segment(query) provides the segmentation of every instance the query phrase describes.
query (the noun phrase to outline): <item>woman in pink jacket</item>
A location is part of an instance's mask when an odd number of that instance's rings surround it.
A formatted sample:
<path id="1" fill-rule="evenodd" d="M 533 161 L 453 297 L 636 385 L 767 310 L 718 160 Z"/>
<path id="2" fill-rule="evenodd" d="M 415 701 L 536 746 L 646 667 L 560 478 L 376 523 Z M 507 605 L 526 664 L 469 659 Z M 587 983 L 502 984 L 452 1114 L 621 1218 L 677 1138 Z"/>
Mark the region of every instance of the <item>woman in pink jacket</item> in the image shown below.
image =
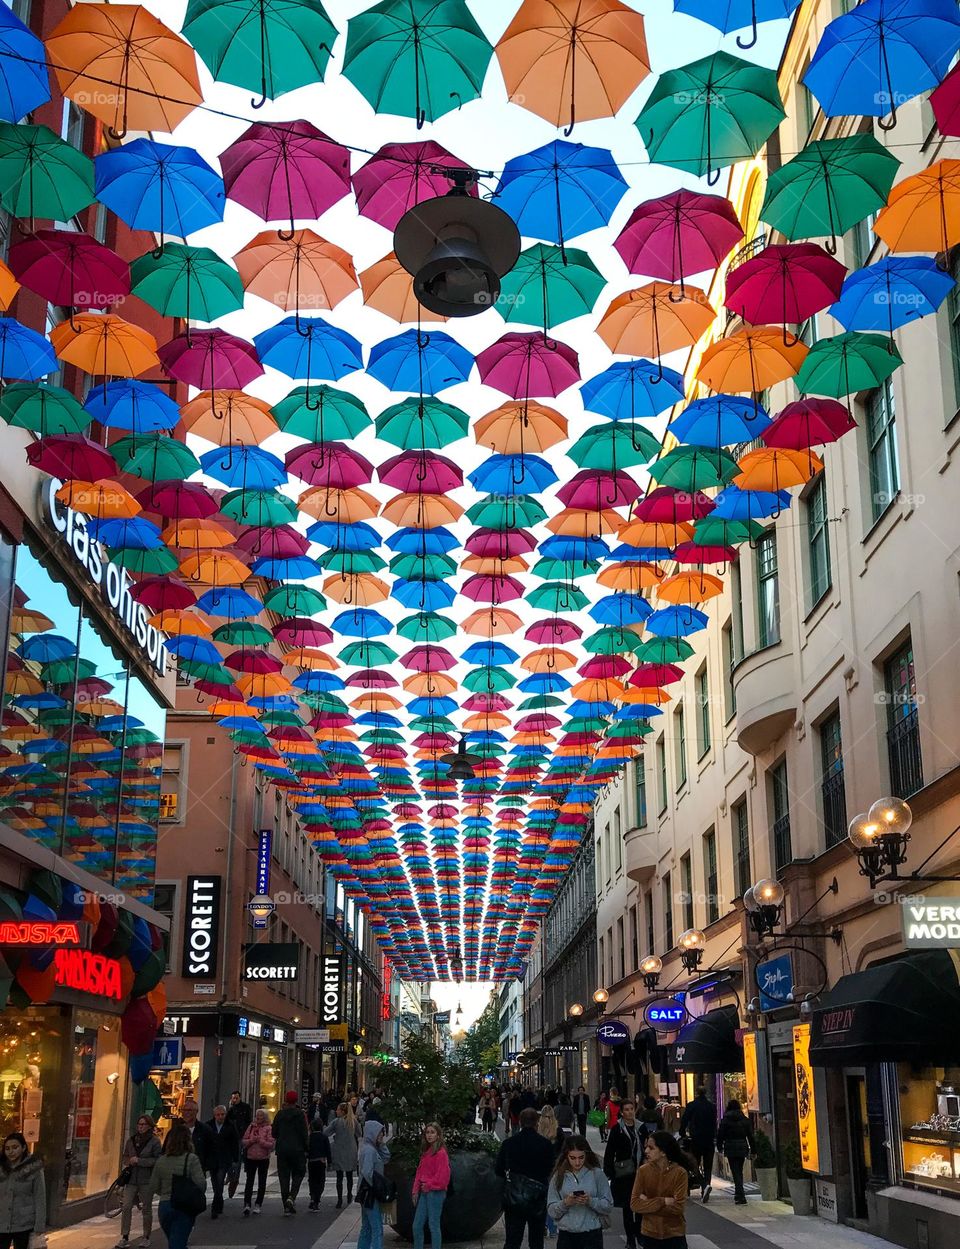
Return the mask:
<path id="1" fill-rule="evenodd" d="M 263 1108 L 256 1110 L 253 1122 L 247 1127 L 242 1139 L 242 1146 L 244 1151 L 246 1181 L 245 1186 L 243 1216 L 248 1218 L 251 1213 L 251 1202 L 255 1177 L 257 1181 L 257 1197 L 253 1212 L 260 1215 L 264 1197 L 270 1157 L 275 1143 L 268 1114 Z"/>
<path id="2" fill-rule="evenodd" d="M 415 1208 L 413 1228 L 414 1249 L 424 1249 L 424 1226 L 429 1221 L 432 1249 L 441 1249 L 441 1215 L 451 1176 L 449 1157 L 444 1145 L 443 1131 L 438 1123 L 431 1122 L 424 1127 L 422 1135 L 422 1153 L 412 1186 L 412 1196 Z"/>

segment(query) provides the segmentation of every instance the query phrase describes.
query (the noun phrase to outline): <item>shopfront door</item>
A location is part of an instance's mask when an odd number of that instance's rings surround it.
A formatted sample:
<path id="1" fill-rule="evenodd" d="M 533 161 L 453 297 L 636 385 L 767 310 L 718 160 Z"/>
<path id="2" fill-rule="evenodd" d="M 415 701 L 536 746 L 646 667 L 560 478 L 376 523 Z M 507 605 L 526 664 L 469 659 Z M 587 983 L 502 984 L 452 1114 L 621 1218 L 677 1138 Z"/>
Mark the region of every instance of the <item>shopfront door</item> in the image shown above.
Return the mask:
<path id="1" fill-rule="evenodd" d="M 866 1081 L 863 1071 L 856 1073 L 845 1072 L 852 1196 L 855 1218 L 867 1218 L 866 1187 L 871 1167 L 870 1154 L 870 1141 Z"/>
<path id="2" fill-rule="evenodd" d="M 792 1051 L 774 1051 L 772 1055 L 773 1065 L 774 1112 L 778 1156 L 781 1160 L 779 1180 L 781 1194 L 787 1192 L 785 1165 L 783 1159 L 784 1148 L 788 1143 L 799 1144 L 799 1129 L 796 1096 L 796 1083 L 793 1056 Z"/>

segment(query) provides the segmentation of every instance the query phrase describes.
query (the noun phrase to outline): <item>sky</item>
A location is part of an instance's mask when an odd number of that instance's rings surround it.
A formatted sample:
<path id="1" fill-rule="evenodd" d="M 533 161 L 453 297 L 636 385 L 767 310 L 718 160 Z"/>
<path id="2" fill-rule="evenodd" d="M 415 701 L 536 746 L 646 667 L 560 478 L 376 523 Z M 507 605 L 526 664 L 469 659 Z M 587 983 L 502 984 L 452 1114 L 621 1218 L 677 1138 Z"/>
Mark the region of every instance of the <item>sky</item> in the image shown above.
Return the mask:
<path id="1" fill-rule="evenodd" d="M 451 1011 L 451 1025 L 453 1025 L 456 1010 L 458 1005 L 462 1007 L 462 1026 L 465 1031 L 479 1018 L 488 1002 L 492 984 L 488 982 L 474 982 L 459 984 L 438 981 L 431 984 L 431 995 L 441 1012 L 447 1010 Z"/>

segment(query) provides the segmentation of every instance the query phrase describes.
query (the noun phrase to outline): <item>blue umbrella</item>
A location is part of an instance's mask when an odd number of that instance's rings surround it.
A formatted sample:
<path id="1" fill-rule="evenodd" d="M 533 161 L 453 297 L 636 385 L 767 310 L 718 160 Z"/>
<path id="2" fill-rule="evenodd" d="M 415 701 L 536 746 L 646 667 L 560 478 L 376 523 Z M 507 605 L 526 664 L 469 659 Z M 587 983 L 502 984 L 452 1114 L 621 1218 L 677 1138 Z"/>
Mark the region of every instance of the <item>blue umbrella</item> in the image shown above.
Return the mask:
<path id="1" fill-rule="evenodd" d="M 449 715 L 458 709 L 459 705 L 454 699 L 447 697 L 418 697 L 409 702 L 405 707 L 411 715 Z"/>
<path id="2" fill-rule="evenodd" d="M 585 382 L 580 387 L 583 404 L 586 410 L 606 416 L 614 420 L 639 419 L 654 417 L 684 398 L 683 378 L 679 372 L 644 359 L 617 362 L 599 374 Z"/>
<path id="3" fill-rule="evenodd" d="M 263 490 L 286 484 L 287 474 L 284 464 L 278 457 L 257 446 L 227 445 L 205 453 L 199 458 L 203 472 L 230 487 Z"/>
<path id="4" fill-rule="evenodd" d="M 13 705 L 22 708 L 40 709 L 61 708 L 68 705 L 66 700 L 60 696 L 51 692 L 41 692 L 39 693 L 18 695 L 12 701 Z"/>
<path id="5" fill-rule="evenodd" d="M 0 380 L 14 379 L 34 381 L 58 369 L 58 361 L 51 345 L 41 334 L 24 326 L 12 317 L 0 317 Z"/>
<path id="6" fill-rule="evenodd" d="M 510 664 L 516 662 L 519 657 L 517 652 L 502 642 L 489 640 L 471 644 L 463 653 L 461 657 L 465 663 L 487 666 L 494 666 Z"/>
<path id="7" fill-rule="evenodd" d="M 557 482 L 558 478 L 546 460 L 534 455 L 501 455 L 493 454 L 467 477 L 476 492 L 500 495 L 530 495 L 539 493 Z"/>
<path id="8" fill-rule="evenodd" d="M 539 544 L 538 550 L 543 557 L 567 561 L 591 561 L 610 557 L 610 548 L 599 538 L 582 538 L 559 535 L 553 535 Z"/>
<path id="9" fill-rule="evenodd" d="M 310 577 L 322 575 L 323 571 L 316 561 L 305 555 L 283 558 L 261 557 L 251 565 L 251 573 L 273 581 L 304 580 Z"/>
<path id="10" fill-rule="evenodd" d="M 16 654 L 25 660 L 46 663 L 72 658 L 78 652 L 75 643 L 63 636 L 51 633 L 30 635 L 15 650 Z"/>
<path id="11" fill-rule="evenodd" d="M 709 618 L 706 614 L 688 605 L 666 607 L 652 612 L 645 621 L 645 629 L 654 635 L 666 637 L 680 637 L 701 630 L 707 626 Z"/>
<path id="12" fill-rule="evenodd" d="M 526 693 L 555 693 L 564 691 L 570 688 L 571 683 L 567 678 L 555 673 L 538 673 L 525 678 L 518 683 L 517 690 Z"/>
<path id="13" fill-rule="evenodd" d="M 226 587 L 210 589 L 200 596 L 196 604 L 198 610 L 206 614 L 233 620 L 259 615 L 263 610 L 262 602 L 247 592 L 237 588 Z"/>
<path id="14" fill-rule="evenodd" d="M 447 387 L 466 381 L 474 364 L 474 356 L 446 333 L 435 331 L 426 333 L 413 328 L 376 344 L 371 350 L 366 371 L 390 390 L 433 395 Z"/>
<path id="15" fill-rule="evenodd" d="M 879 122 L 883 130 L 895 126 L 898 105 L 935 86 L 942 80 L 960 46 L 960 13 L 955 0 L 867 0 L 828 24 L 803 79 L 827 116 L 890 116 L 890 122 Z"/>
<path id="16" fill-rule="evenodd" d="M 396 579 L 389 595 L 409 609 L 423 611 L 438 611 L 451 606 L 456 598 L 456 589 L 443 581 L 421 580 L 416 581 Z"/>
<path id="17" fill-rule="evenodd" d="M 213 643 L 204 638 L 185 634 L 167 637 L 166 643 L 167 649 L 171 651 L 181 660 L 209 664 L 222 664 L 222 656 Z"/>
<path id="18" fill-rule="evenodd" d="M 5 4 L 0 6 L 0 120 L 17 123 L 27 114 L 50 99 L 49 75 L 46 63 L 46 51 L 40 39 Z"/>
<path id="19" fill-rule="evenodd" d="M 132 228 L 183 236 L 223 220 L 225 199 L 223 179 L 191 148 L 160 143 L 140 137 L 95 157 L 95 193 L 97 198 Z"/>
<path id="20" fill-rule="evenodd" d="M 953 277 L 941 270 L 932 258 L 906 255 L 885 257 L 873 264 L 850 273 L 844 281 L 839 300 L 830 307 L 829 313 L 849 331 L 883 330 L 889 333 L 909 322 L 935 312 L 955 285 Z"/>
<path id="21" fill-rule="evenodd" d="M 97 727 L 100 732 L 121 732 L 125 729 L 145 728 L 144 722 L 131 715 L 124 716 L 119 714 L 100 718 L 97 722 Z"/>
<path id="22" fill-rule="evenodd" d="M 355 552 L 375 549 L 383 543 L 382 536 L 371 526 L 365 522 L 341 525 L 335 522 L 318 521 L 307 528 L 306 535 L 311 541 L 323 546 L 346 552 Z"/>
<path id="23" fill-rule="evenodd" d="M 751 399 L 735 395 L 718 394 L 694 401 L 669 424 L 668 429 L 679 442 L 716 447 L 751 441 L 763 432 L 771 422 L 769 415 Z"/>
<path id="24" fill-rule="evenodd" d="M 388 635 L 392 630 L 393 626 L 387 618 L 375 610 L 364 608 L 355 608 L 339 614 L 329 625 L 333 630 L 345 636 L 364 638 L 370 638 Z"/>
<path id="25" fill-rule="evenodd" d="M 622 560 L 656 562 L 668 559 L 672 556 L 672 549 L 668 547 L 638 547 L 620 543 L 611 553 L 611 557 L 616 560 Z"/>
<path id="26" fill-rule="evenodd" d="M 164 547 L 160 529 L 156 524 L 143 517 L 138 516 L 131 518 L 112 518 L 93 522 L 92 527 L 96 540 L 111 547 L 145 550 L 158 550 Z"/>
<path id="27" fill-rule="evenodd" d="M 179 407 L 168 394 L 155 384 L 131 379 L 121 379 L 93 388 L 83 406 L 91 417 L 107 427 L 138 433 L 151 433 L 172 429 L 180 419 Z"/>
<path id="28" fill-rule="evenodd" d="M 286 317 L 275 326 L 255 336 L 254 340 L 261 363 L 276 369 L 292 379 L 336 380 L 363 367 L 362 346 L 355 337 L 320 318 L 300 318 Z"/>
<path id="29" fill-rule="evenodd" d="M 751 36 L 747 41 L 737 37 L 737 45 L 744 50 L 754 46 L 757 40 L 757 23 L 772 21 L 789 17 L 799 5 L 800 0 L 674 0 L 674 11 L 693 16 L 725 34 L 751 27 Z"/>
<path id="30" fill-rule="evenodd" d="M 444 528 L 425 530 L 408 527 L 398 530 L 385 540 L 388 548 L 399 553 L 416 554 L 423 556 L 446 553 L 457 548 L 460 544 L 454 535 Z"/>
<path id="31" fill-rule="evenodd" d="M 509 160 L 503 171 L 494 198 L 498 206 L 511 216 L 524 236 L 558 244 L 563 248 L 567 240 L 608 224 L 614 210 L 627 189 L 627 184 L 617 167 L 609 150 L 556 140 L 536 150 Z"/>
<path id="32" fill-rule="evenodd" d="M 742 490 L 734 486 L 728 486 L 718 493 L 715 499 L 715 506 L 710 515 L 711 519 L 734 520 L 759 520 L 779 513 L 790 505 L 791 497 L 788 491 L 764 491 Z"/>
<path id="33" fill-rule="evenodd" d="M 589 610 L 590 617 L 601 624 L 623 626 L 644 621 L 651 615 L 652 609 L 649 603 L 639 595 L 619 592 L 600 598 Z"/>

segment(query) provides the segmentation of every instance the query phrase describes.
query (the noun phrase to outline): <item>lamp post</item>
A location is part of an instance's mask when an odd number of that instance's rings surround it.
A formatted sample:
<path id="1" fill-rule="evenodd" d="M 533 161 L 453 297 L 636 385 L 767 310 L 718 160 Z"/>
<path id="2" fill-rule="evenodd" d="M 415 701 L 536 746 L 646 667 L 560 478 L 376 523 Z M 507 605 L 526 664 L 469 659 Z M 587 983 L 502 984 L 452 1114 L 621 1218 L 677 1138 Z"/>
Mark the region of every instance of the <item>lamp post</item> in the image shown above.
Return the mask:
<path id="1" fill-rule="evenodd" d="M 645 989 L 649 992 L 654 992 L 658 988 L 663 966 L 662 958 L 654 954 L 647 954 L 640 963 L 640 970 L 642 974 Z"/>
<path id="2" fill-rule="evenodd" d="M 848 837 L 857 854 L 861 875 L 867 876 L 873 889 L 880 879 L 899 879 L 898 869 L 905 863 L 907 846 L 910 840 L 909 830 L 912 823 L 912 812 L 908 802 L 894 797 L 885 797 L 874 802 L 867 812 L 856 815 L 848 826 Z"/>
<path id="3" fill-rule="evenodd" d="M 782 917 L 785 892 L 781 882 L 766 877 L 748 888 L 742 896 L 750 925 L 760 939 L 773 934 Z"/>
<path id="4" fill-rule="evenodd" d="M 679 951 L 684 969 L 691 974 L 699 969 L 706 946 L 706 937 L 702 931 L 691 928 L 682 933 L 677 943 L 677 950 Z"/>
<path id="5" fill-rule="evenodd" d="M 609 994 L 607 990 L 601 987 L 595 990 L 593 994 L 593 1000 L 598 1008 L 598 1013 L 601 1018 L 605 1015 L 606 1005 L 609 999 Z"/>

